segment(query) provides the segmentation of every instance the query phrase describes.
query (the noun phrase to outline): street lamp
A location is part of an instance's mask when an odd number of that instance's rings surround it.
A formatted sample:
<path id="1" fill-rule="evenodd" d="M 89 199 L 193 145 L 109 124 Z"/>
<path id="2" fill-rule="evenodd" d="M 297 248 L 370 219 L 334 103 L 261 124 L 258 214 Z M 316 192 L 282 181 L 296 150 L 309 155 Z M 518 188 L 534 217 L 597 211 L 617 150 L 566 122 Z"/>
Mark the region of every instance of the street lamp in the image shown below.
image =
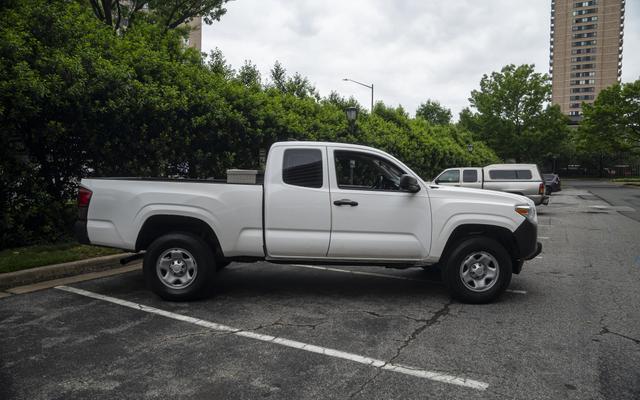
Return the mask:
<path id="1" fill-rule="evenodd" d="M 350 124 L 355 122 L 357 118 L 358 110 L 356 107 L 348 107 L 345 112 L 346 112 L 346 117 Z"/>
<path id="2" fill-rule="evenodd" d="M 344 78 L 341 80 L 345 81 L 349 81 L 371 89 L 371 113 L 373 113 L 374 101 L 374 86 L 373 84 L 369 85 L 362 83 L 348 78 Z"/>
<path id="3" fill-rule="evenodd" d="M 467 150 L 471 153 L 473 151 L 474 147 L 472 143 L 469 143 L 467 146 Z"/>

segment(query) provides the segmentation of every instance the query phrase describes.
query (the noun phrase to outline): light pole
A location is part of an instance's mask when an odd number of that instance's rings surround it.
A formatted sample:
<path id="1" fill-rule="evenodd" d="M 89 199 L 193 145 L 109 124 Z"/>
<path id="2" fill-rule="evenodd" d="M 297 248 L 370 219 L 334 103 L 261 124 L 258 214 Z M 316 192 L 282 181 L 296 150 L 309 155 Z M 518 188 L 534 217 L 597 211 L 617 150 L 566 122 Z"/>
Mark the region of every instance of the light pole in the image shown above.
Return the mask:
<path id="1" fill-rule="evenodd" d="M 373 84 L 369 85 L 353 80 L 349 78 L 344 78 L 341 80 L 345 81 L 349 81 L 371 89 L 371 113 L 373 113 L 374 101 L 374 86 Z"/>
<path id="2" fill-rule="evenodd" d="M 347 120 L 348 120 L 351 132 L 352 134 L 355 126 L 355 122 L 357 118 L 358 110 L 356 107 L 348 107 L 345 111 Z"/>
<path id="3" fill-rule="evenodd" d="M 470 143 L 467 145 L 467 149 L 470 153 L 473 152 L 474 147 L 472 143 Z"/>

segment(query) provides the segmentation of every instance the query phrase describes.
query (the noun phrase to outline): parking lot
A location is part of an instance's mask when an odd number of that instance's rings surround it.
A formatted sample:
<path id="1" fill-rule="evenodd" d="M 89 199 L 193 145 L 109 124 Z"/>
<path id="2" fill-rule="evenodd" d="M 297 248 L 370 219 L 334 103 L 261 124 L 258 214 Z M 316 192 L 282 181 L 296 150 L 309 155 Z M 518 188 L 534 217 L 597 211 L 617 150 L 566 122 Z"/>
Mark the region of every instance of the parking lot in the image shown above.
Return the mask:
<path id="1" fill-rule="evenodd" d="M 581 182 L 554 194 L 549 206 L 539 208 L 539 238 L 545 248 L 540 256 L 528 262 L 499 301 L 488 305 L 465 305 L 451 300 L 434 271 L 354 267 L 315 267 L 302 265 L 232 264 L 220 274 L 214 297 L 193 303 L 164 302 L 145 289 L 141 271 L 0 299 L 0 399 L 139 398 L 208 398 L 251 399 L 264 397 L 297 399 L 336 398 L 421 398 L 640 399 L 640 223 L 637 218 L 640 189 Z"/>

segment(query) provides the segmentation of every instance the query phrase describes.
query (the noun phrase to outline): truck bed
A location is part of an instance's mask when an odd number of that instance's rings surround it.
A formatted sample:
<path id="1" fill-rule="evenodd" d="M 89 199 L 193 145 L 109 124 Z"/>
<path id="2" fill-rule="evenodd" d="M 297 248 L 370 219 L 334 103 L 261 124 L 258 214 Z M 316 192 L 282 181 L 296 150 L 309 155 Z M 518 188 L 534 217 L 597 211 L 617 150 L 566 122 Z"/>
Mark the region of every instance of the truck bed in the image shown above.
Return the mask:
<path id="1" fill-rule="evenodd" d="M 114 247 L 133 251 L 138 235 L 144 223 L 152 216 L 168 214 L 197 218 L 209 224 L 215 232 L 225 232 L 219 236 L 221 248 L 228 257 L 238 255 L 263 257 L 262 207 L 263 185 L 231 184 L 216 180 L 197 180 L 154 178 L 96 178 L 82 180 L 81 185 L 93 192 L 88 214 L 87 229 L 88 237 L 92 244 Z"/>

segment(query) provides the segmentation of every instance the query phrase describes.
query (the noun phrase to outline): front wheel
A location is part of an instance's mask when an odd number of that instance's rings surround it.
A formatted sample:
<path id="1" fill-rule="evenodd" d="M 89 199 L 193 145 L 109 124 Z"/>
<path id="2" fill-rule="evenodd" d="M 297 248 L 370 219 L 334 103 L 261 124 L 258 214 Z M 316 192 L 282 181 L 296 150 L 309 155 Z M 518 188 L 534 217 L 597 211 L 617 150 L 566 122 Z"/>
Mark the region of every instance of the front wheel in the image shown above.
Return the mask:
<path id="1" fill-rule="evenodd" d="M 204 296 L 212 283 L 216 271 L 213 251 L 202 239 L 189 233 L 171 233 L 158 238 L 149 246 L 144 257 L 143 270 L 145 280 L 152 291 L 165 300 L 177 301 L 194 300 Z"/>
<path id="2" fill-rule="evenodd" d="M 511 258 L 503 245 L 493 239 L 484 237 L 474 237 L 459 242 L 452 250 L 447 258 L 443 272 L 443 280 L 455 298 L 464 302 L 477 304 L 490 302 L 499 296 L 508 286 L 511 280 L 512 272 Z"/>

